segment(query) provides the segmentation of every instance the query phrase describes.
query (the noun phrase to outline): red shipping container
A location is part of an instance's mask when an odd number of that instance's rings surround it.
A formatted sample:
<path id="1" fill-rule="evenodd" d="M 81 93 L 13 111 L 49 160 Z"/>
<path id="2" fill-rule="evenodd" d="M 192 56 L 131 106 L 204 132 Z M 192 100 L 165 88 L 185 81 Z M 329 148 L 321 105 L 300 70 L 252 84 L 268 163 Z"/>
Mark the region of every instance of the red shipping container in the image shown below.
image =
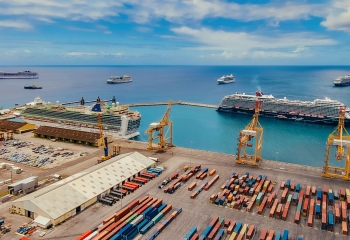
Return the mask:
<path id="1" fill-rule="evenodd" d="M 234 229 L 235 225 L 236 227 L 236 222 L 234 221 L 232 221 L 230 225 L 227 229 L 227 234 L 231 234 Z"/>
<path id="2" fill-rule="evenodd" d="M 198 240 L 199 238 L 199 234 L 197 233 L 195 233 L 190 240 Z"/>
<path id="3" fill-rule="evenodd" d="M 128 204 L 127 207 L 131 210 L 137 206 L 138 204 L 139 206 L 139 200 L 134 200 L 134 201 Z"/>
<path id="4" fill-rule="evenodd" d="M 219 219 L 218 215 L 217 217 L 216 215 L 212 220 L 209 225 L 213 227 L 214 227 L 217 222 Z"/>
<path id="5" fill-rule="evenodd" d="M 313 214 L 309 214 L 308 219 L 308 227 L 312 227 L 313 225 Z"/>
<path id="6" fill-rule="evenodd" d="M 308 198 L 310 197 L 311 187 L 312 186 L 307 186 L 306 190 L 305 197 Z"/>
<path id="7" fill-rule="evenodd" d="M 300 213 L 301 212 L 297 211 L 295 217 L 295 223 L 298 224 L 300 223 Z"/>
<path id="8" fill-rule="evenodd" d="M 174 179 L 178 177 L 179 173 L 177 172 L 176 172 L 171 175 L 171 179 Z"/>
<path id="9" fill-rule="evenodd" d="M 203 173 L 200 177 L 201 181 L 202 180 L 207 176 L 207 173 Z"/>
<path id="10" fill-rule="evenodd" d="M 190 196 L 191 199 L 193 199 L 197 196 L 197 192 L 193 192 Z"/>
<path id="11" fill-rule="evenodd" d="M 280 184 L 280 188 L 282 191 L 285 187 L 285 181 L 282 181 L 281 186 Z"/>
<path id="12" fill-rule="evenodd" d="M 238 240 L 243 240 L 244 239 L 244 235 L 243 234 L 239 234 L 237 238 L 235 239 Z"/>
<path id="13" fill-rule="evenodd" d="M 278 204 L 277 209 L 275 214 L 275 218 L 278 219 L 282 218 L 281 217 L 282 211 L 282 204 Z"/>
<path id="14" fill-rule="evenodd" d="M 314 186 L 313 185 L 311 191 L 313 196 L 317 195 L 316 194 L 316 187 Z"/>
<path id="15" fill-rule="evenodd" d="M 269 229 L 264 228 L 262 231 L 259 239 L 261 240 L 265 240 L 267 236 L 268 230 Z"/>
<path id="16" fill-rule="evenodd" d="M 228 219 L 226 219 L 224 223 L 224 227 L 228 228 L 227 227 L 230 225 L 230 220 Z"/>
<path id="17" fill-rule="evenodd" d="M 210 233 L 208 237 L 208 240 L 213 240 L 214 238 L 214 237 L 218 231 L 219 229 L 214 227 Z"/>
<path id="18" fill-rule="evenodd" d="M 196 175 L 196 179 L 199 179 L 202 174 L 202 172 L 200 172 Z"/>
<path id="19" fill-rule="evenodd" d="M 268 239 L 269 238 L 273 239 L 275 235 L 275 234 L 274 230 L 270 230 L 268 235 Z"/>
<path id="20" fill-rule="evenodd" d="M 347 221 L 347 210 L 346 209 L 342 209 L 342 221 Z"/>
<path id="21" fill-rule="evenodd" d="M 248 231 L 246 235 L 246 239 L 250 239 L 249 240 L 253 239 L 254 234 L 256 230 L 255 231 L 255 226 L 254 225 L 250 225 Z"/>
<path id="22" fill-rule="evenodd" d="M 342 234 L 346 236 L 348 235 L 348 229 L 347 222 L 346 221 L 342 221 Z"/>
<path id="23" fill-rule="evenodd" d="M 269 193 L 272 192 L 274 185 L 270 184 L 272 185 L 269 185 L 268 190 Z"/>
<path id="24" fill-rule="evenodd" d="M 165 215 L 172 209 L 172 205 L 170 204 L 169 204 L 160 212 L 164 213 L 162 214 Z"/>
<path id="25" fill-rule="evenodd" d="M 188 188 L 189 191 L 192 191 L 196 185 L 196 182 L 193 182 Z"/>
<path id="26" fill-rule="evenodd" d="M 325 184 L 323 187 L 323 194 L 328 194 L 328 188 Z"/>

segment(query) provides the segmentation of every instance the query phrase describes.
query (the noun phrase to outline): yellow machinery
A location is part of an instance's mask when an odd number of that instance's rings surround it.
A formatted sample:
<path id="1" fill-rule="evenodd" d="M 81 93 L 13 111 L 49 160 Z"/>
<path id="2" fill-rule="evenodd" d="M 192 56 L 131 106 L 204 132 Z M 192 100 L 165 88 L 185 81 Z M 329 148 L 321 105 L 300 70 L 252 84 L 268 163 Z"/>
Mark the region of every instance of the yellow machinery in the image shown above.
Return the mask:
<path id="1" fill-rule="evenodd" d="M 101 114 L 99 114 L 103 111 L 101 109 L 100 98 L 98 97 L 95 104 L 92 109 L 93 112 L 97 112 L 98 121 L 98 125 L 100 136 L 100 144 L 103 146 L 104 150 L 104 154 L 98 162 L 99 163 L 100 163 L 109 159 L 120 154 L 120 146 L 117 145 L 113 146 L 113 155 L 109 154 L 108 149 L 108 138 L 104 135 L 102 122 L 101 118 Z"/>
<path id="2" fill-rule="evenodd" d="M 170 114 L 171 106 L 173 102 L 170 100 L 166 111 L 163 117 L 160 121 L 160 122 L 151 123 L 149 127 L 146 131 L 145 134 L 149 134 L 148 147 L 147 149 L 151 150 L 164 151 L 165 151 L 169 148 L 174 146 L 172 142 L 172 123 L 170 119 Z M 153 141 L 157 139 L 159 139 L 159 141 L 157 145 L 153 145 Z"/>
<path id="3" fill-rule="evenodd" d="M 325 165 L 323 169 L 322 177 L 333 178 L 339 178 L 345 180 L 350 180 L 350 149 L 349 151 L 350 143 L 350 136 L 345 128 L 344 123 L 346 108 L 345 106 L 341 106 L 339 113 L 339 120 L 337 128 L 329 135 L 327 143 Z M 345 160 L 345 168 L 329 166 L 330 155 L 332 146 L 336 146 L 335 160 L 340 161 Z"/>
<path id="4" fill-rule="evenodd" d="M 246 164 L 256 166 L 258 166 L 258 162 L 263 159 L 261 159 L 262 144 L 263 129 L 258 120 L 258 117 L 260 109 L 261 101 L 257 101 L 256 104 L 254 113 L 253 118 L 249 124 L 244 129 L 239 132 L 238 145 L 237 153 L 236 162 L 240 164 Z M 247 154 L 247 147 L 253 147 L 252 138 L 253 140 L 255 136 L 254 153 L 252 154 Z"/>

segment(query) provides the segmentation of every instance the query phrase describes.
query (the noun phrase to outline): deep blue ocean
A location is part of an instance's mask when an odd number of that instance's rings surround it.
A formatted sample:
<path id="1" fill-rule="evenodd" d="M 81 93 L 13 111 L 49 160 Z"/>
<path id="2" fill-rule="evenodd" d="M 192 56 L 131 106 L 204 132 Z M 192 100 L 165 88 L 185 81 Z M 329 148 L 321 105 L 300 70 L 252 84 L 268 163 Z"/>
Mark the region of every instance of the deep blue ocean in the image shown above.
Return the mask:
<path id="1" fill-rule="evenodd" d="M 40 79 L 20 79 L 12 80 L 0 79 L 0 106 L 7 108 L 14 107 L 16 103 L 20 105 L 33 100 L 37 96 L 48 102 L 63 102 L 80 100 L 82 96 L 87 100 L 96 99 L 98 95 L 102 100 L 111 99 L 114 95 L 119 103 L 134 103 L 179 100 L 191 102 L 214 104 L 218 105 L 224 96 L 237 92 L 251 94 L 260 89 L 266 94 L 271 94 L 276 98 L 282 98 L 312 101 L 317 98 L 329 97 L 341 101 L 350 107 L 350 87 L 338 88 L 333 86 L 333 79 L 350 73 L 350 66 L 43 66 L 24 67 L 0 67 L 0 71 L 14 71 L 31 70 L 39 73 Z M 207 108 L 173 105 L 171 112 L 171 117 L 174 127 L 174 144 L 178 146 L 232 154 L 236 154 L 238 132 L 251 120 L 251 116 L 220 113 L 211 108 Z M 259 118 L 264 130 L 262 158 L 314 166 L 323 166 L 327 138 L 336 126 L 331 126 L 285 121 L 267 118 Z M 151 122 L 159 121 L 166 110 L 166 106 L 154 106 L 152 107 L 135 107 L 142 115 L 141 126 L 139 130 L 142 135 L 138 140 L 147 139 L 143 133 Z M 110 85 L 105 82 L 110 76 L 128 74 L 134 79 L 132 83 Z M 217 85 L 216 79 L 231 72 L 235 77 L 237 82 L 224 85 Z M 22 87 L 33 84 L 44 88 L 40 90 L 26 90 Z"/>

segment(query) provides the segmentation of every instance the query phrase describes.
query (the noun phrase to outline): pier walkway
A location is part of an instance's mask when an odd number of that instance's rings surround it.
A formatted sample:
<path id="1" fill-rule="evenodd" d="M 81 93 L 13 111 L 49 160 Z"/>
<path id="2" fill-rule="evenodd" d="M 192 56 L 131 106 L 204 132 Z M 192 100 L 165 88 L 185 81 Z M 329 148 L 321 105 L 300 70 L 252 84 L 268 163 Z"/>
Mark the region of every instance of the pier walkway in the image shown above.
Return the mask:
<path id="1" fill-rule="evenodd" d="M 186 102 L 180 101 L 175 101 L 171 104 L 174 105 L 184 105 L 200 107 L 213 108 L 218 108 L 218 105 L 205 104 L 199 103 Z M 168 102 L 151 102 L 147 103 L 142 103 L 126 104 L 122 104 L 130 107 L 143 106 L 151 106 L 164 105 L 168 105 Z"/>

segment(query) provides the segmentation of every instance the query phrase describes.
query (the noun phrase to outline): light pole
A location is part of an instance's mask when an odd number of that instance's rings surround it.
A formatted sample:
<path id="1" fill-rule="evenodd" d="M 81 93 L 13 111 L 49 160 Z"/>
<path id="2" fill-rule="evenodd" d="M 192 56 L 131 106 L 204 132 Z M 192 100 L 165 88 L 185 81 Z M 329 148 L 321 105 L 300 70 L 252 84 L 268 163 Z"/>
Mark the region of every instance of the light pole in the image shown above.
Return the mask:
<path id="1" fill-rule="evenodd" d="M 122 177 L 126 177 L 123 175 L 121 176 L 120 177 L 121 181 L 120 184 L 122 187 L 122 180 L 123 182 Z M 124 196 L 122 194 L 121 201 L 121 210 L 122 208 L 122 200 Z"/>
<path id="2" fill-rule="evenodd" d="M 191 165 L 192 155 L 192 140 L 190 141 L 191 145 L 191 150 L 190 163 L 190 167 L 191 169 Z"/>
<path id="3" fill-rule="evenodd" d="M 277 151 L 276 153 L 276 160 L 277 162 L 277 158 L 279 153 Z"/>

